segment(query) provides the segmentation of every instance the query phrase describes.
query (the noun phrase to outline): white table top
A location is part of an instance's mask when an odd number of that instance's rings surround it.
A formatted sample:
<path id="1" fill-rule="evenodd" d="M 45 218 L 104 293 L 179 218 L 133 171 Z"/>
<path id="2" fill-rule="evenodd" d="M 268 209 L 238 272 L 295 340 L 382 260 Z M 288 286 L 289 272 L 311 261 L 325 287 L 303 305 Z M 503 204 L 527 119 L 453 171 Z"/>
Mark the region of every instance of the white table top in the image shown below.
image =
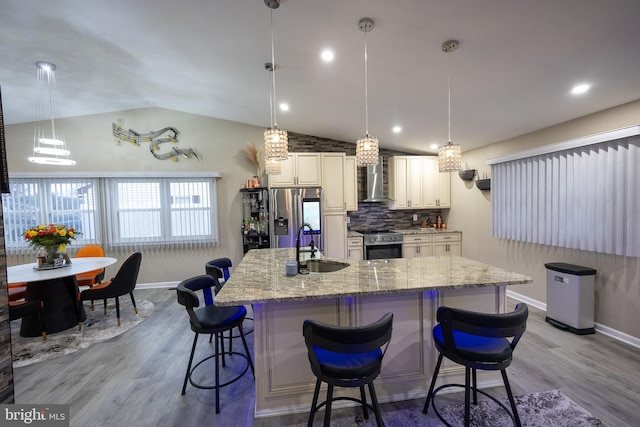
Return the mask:
<path id="1" fill-rule="evenodd" d="M 71 258 L 71 265 L 60 268 L 48 270 L 35 270 L 36 263 L 31 263 L 7 267 L 7 279 L 8 283 L 32 282 L 46 280 L 56 279 L 75 275 L 97 269 L 106 267 L 117 262 L 116 258 L 106 257 L 84 257 L 80 258 Z"/>

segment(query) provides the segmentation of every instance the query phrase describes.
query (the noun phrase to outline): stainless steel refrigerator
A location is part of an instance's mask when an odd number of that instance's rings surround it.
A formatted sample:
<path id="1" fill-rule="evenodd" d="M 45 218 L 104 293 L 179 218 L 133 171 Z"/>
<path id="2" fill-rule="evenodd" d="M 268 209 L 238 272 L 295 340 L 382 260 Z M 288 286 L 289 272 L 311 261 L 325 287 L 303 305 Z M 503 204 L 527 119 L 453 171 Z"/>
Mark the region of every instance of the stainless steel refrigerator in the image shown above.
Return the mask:
<path id="1" fill-rule="evenodd" d="M 271 189 L 269 201 L 270 211 L 271 247 L 276 248 L 295 247 L 298 233 L 303 223 L 307 223 L 312 227 L 305 227 L 300 234 L 301 238 L 300 246 L 309 246 L 312 238 L 315 246 L 322 252 L 323 244 L 322 215 L 323 211 L 322 202 L 322 189 L 318 187 L 310 187 L 308 188 L 281 188 Z"/>

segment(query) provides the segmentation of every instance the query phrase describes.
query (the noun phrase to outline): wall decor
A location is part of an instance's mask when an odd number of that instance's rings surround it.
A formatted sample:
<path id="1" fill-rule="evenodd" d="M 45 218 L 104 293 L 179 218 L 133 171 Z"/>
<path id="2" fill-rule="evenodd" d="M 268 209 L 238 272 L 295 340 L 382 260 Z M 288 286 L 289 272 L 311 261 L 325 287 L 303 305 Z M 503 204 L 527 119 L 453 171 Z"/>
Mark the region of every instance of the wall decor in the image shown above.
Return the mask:
<path id="1" fill-rule="evenodd" d="M 174 127 L 166 127 L 158 131 L 152 131 L 142 134 L 131 129 L 127 130 L 122 128 L 122 122 L 120 119 L 117 124 L 115 123 L 112 124 L 112 132 L 119 146 L 123 140 L 139 146 L 143 143 L 149 143 L 149 148 L 152 155 L 159 160 L 165 160 L 170 159 L 177 162 L 181 157 L 188 158 L 195 158 L 199 160 L 196 152 L 191 148 L 182 149 L 174 146 L 170 151 L 163 153 L 159 153 L 160 145 L 166 143 L 178 144 L 180 132 Z"/>

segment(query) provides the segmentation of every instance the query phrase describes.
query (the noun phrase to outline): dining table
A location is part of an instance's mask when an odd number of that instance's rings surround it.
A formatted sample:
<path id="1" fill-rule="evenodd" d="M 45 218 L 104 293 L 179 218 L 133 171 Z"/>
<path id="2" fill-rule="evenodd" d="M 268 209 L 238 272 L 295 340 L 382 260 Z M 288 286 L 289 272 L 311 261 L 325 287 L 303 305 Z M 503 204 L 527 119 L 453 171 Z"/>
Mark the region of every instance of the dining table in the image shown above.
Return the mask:
<path id="1" fill-rule="evenodd" d="M 7 267 L 7 283 L 26 283 L 26 300 L 39 300 L 43 302 L 44 319 L 46 330 L 48 334 L 59 332 L 74 327 L 86 319 L 83 303 L 79 300 L 79 289 L 75 275 L 107 267 L 117 262 L 117 259 L 110 257 L 83 257 L 81 258 L 72 258 L 61 267 L 44 269 L 38 267 L 35 262 Z M 23 317 L 19 335 L 27 337 L 41 336 L 41 327 L 37 315 Z"/>

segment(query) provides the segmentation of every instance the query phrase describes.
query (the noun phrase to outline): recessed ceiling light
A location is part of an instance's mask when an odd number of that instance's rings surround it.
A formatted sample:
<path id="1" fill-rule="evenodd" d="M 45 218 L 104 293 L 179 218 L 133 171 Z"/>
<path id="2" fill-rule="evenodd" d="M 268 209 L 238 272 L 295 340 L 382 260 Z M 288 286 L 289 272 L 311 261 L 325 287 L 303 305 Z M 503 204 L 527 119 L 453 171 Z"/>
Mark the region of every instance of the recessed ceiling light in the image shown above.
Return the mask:
<path id="1" fill-rule="evenodd" d="M 590 88 L 590 85 L 588 84 L 579 84 L 575 86 L 574 86 L 572 90 L 571 91 L 572 94 L 577 95 L 586 93 Z"/>
<path id="2" fill-rule="evenodd" d="M 432 143 L 430 146 L 430 148 L 434 150 L 439 148 L 439 145 L 436 143 Z"/>
<path id="3" fill-rule="evenodd" d="M 403 129 L 399 126 L 394 126 L 392 129 L 394 133 L 400 133 L 402 130 Z"/>
<path id="4" fill-rule="evenodd" d="M 326 62 L 330 62 L 333 61 L 334 57 L 334 52 L 328 49 L 324 49 L 321 54 L 321 58 Z"/>
<path id="5" fill-rule="evenodd" d="M 280 106 L 281 111 L 289 111 L 289 105 L 285 103 L 281 103 Z"/>

